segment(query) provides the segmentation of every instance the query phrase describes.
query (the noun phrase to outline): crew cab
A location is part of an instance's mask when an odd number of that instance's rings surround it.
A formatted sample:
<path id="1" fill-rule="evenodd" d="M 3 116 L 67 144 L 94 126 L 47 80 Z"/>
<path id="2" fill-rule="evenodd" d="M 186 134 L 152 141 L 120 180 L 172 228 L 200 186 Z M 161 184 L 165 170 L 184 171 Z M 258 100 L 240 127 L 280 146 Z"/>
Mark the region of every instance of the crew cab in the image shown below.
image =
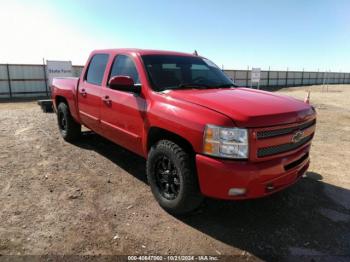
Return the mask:
<path id="1" fill-rule="evenodd" d="M 295 183 L 306 171 L 309 165 L 309 152 L 316 125 L 316 114 L 314 108 L 309 104 L 290 97 L 255 89 L 238 87 L 213 62 L 201 56 L 176 52 L 134 49 L 93 50 L 79 78 L 54 78 L 52 85 L 52 97 L 61 135 L 67 141 L 71 142 L 79 138 L 82 124 L 100 135 L 147 159 L 146 173 L 153 194 L 161 207 L 173 214 L 183 214 L 194 210 L 200 205 L 204 197 L 237 200 L 264 197 L 281 190 Z"/>

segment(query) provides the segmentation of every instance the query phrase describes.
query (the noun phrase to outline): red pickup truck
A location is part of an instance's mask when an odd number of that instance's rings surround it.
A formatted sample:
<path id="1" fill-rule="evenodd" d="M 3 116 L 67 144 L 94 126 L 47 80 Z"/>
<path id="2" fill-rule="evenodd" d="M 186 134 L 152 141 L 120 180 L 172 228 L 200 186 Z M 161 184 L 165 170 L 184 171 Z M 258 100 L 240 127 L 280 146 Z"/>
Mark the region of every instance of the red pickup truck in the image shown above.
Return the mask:
<path id="1" fill-rule="evenodd" d="M 52 81 L 52 97 L 58 120 L 58 127 L 64 139 L 70 142 L 78 139 L 83 125 L 104 137 L 147 159 L 147 178 L 155 198 L 164 209 L 173 214 L 181 214 L 189 212 L 198 207 L 205 196 L 216 198 L 237 200 L 263 197 L 283 189 L 295 183 L 306 171 L 309 165 L 309 152 L 316 125 L 316 114 L 314 108 L 308 104 L 290 97 L 264 91 L 237 87 L 211 60 L 195 55 L 175 52 L 133 49 L 115 49 L 92 51 L 80 78 L 57 78 Z"/>

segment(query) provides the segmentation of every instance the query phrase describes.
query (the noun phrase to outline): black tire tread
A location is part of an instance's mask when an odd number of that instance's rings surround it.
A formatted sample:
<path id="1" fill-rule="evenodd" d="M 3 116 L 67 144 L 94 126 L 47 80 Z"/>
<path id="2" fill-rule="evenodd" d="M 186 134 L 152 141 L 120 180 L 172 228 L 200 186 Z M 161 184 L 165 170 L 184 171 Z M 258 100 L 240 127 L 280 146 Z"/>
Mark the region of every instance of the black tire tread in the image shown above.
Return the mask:
<path id="1" fill-rule="evenodd" d="M 191 159 L 190 154 L 183 150 L 180 146 L 169 140 L 160 140 L 155 146 L 151 148 L 149 155 L 150 157 L 157 150 L 165 151 L 169 151 L 173 153 L 182 172 L 184 179 L 184 183 L 182 186 L 187 189 L 184 191 L 181 200 L 174 208 L 164 205 L 163 205 L 162 201 L 159 201 L 159 197 L 156 192 L 152 189 L 152 191 L 160 205 L 166 210 L 170 213 L 178 215 L 186 214 L 194 210 L 199 207 L 203 200 L 202 194 L 200 193 L 197 175 L 195 171 L 195 167 L 193 162 Z M 150 164 L 147 160 L 147 172 L 148 182 L 151 178 L 149 172 L 150 168 Z"/>
<path id="2" fill-rule="evenodd" d="M 62 132 L 62 130 L 60 130 L 60 132 L 63 138 L 68 142 L 73 142 L 79 139 L 79 138 L 81 134 L 81 125 L 75 121 L 71 115 L 69 108 L 67 104 L 63 102 L 60 102 L 57 109 L 59 113 L 59 111 L 62 111 L 66 118 L 67 124 L 67 128 L 66 132 Z"/>

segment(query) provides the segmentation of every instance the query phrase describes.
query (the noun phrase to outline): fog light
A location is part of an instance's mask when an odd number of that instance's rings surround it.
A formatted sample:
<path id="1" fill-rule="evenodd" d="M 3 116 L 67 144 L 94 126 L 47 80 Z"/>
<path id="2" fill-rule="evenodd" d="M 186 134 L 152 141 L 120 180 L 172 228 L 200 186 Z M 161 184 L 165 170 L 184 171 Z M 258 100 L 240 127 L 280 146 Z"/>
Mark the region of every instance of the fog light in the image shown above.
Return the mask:
<path id="1" fill-rule="evenodd" d="M 233 196 L 244 195 L 246 193 L 246 189 L 244 188 L 231 188 L 230 190 L 229 188 L 228 194 L 229 196 Z"/>

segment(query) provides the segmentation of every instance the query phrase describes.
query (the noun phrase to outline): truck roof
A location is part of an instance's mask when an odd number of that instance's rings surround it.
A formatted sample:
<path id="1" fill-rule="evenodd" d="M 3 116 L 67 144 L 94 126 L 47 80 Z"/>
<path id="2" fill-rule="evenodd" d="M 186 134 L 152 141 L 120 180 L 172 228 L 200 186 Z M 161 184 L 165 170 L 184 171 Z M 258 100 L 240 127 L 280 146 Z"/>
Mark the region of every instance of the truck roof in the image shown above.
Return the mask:
<path id="1" fill-rule="evenodd" d="M 157 50 L 144 49 L 130 48 L 120 48 L 118 49 L 108 49 L 94 50 L 93 53 L 105 53 L 112 54 L 127 53 L 131 54 L 132 53 L 136 53 L 140 55 L 172 55 L 191 56 L 195 56 L 192 54 L 180 52 L 171 51 Z"/>

